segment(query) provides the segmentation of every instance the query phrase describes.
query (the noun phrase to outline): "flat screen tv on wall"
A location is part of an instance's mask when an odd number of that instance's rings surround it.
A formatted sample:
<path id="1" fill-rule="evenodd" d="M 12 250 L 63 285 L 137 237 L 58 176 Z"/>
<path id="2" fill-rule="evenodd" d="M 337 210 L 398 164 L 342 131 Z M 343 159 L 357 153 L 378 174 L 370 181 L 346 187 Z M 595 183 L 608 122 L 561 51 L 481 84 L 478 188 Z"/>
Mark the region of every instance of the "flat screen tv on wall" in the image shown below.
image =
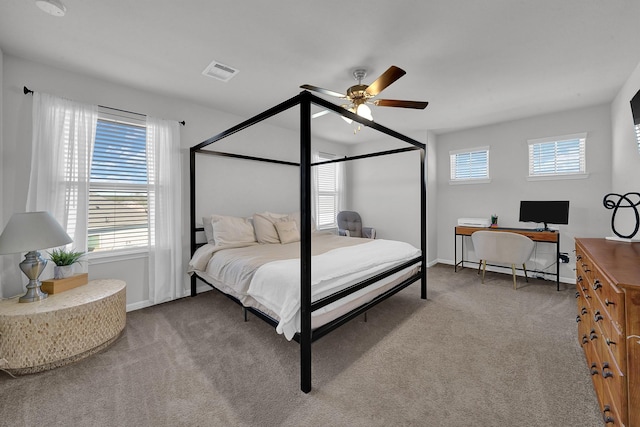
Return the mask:
<path id="1" fill-rule="evenodd" d="M 544 227 L 543 230 L 549 230 L 548 224 L 553 224 L 564 225 L 568 224 L 569 214 L 569 201 L 521 201 L 520 203 L 519 222 L 526 222 L 543 223 Z"/>
<path id="2" fill-rule="evenodd" d="M 633 118 L 634 126 L 635 127 L 636 143 L 640 153 L 640 91 L 638 91 L 630 101 Z"/>

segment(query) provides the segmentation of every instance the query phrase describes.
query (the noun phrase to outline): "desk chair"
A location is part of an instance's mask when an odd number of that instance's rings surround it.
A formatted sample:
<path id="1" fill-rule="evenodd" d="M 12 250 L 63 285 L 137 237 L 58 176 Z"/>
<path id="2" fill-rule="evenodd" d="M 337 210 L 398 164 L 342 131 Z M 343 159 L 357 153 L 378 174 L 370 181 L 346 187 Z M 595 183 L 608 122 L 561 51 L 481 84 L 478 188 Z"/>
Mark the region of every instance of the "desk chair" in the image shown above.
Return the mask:
<path id="1" fill-rule="evenodd" d="M 376 239 L 376 232 L 375 228 L 369 227 L 363 227 L 361 217 L 357 212 L 351 211 L 342 211 L 337 214 L 338 231 L 340 236 L 360 237 Z"/>
<path id="2" fill-rule="evenodd" d="M 526 267 L 525 263 L 531 257 L 534 247 L 534 243 L 530 238 L 516 233 L 496 231 L 476 231 L 471 236 L 476 255 L 480 260 L 482 264 L 482 284 L 484 281 L 487 260 L 488 261 L 510 264 L 512 269 L 513 281 L 514 289 L 517 289 L 515 264 L 523 266 L 526 281 L 528 282 Z"/>

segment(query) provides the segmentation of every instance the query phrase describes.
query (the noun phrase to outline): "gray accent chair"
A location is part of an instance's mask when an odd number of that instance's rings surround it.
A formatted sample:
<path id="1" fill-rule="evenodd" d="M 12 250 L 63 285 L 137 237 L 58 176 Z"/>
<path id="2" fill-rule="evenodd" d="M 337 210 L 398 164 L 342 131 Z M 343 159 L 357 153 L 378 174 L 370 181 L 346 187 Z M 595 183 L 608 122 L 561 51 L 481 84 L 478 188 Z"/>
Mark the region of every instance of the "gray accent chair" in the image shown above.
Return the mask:
<path id="1" fill-rule="evenodd" d="M 361 217 L 357 212 L 351 211 L 342 211 L 337 214 L 338 231 L 339 235 L 344 236 L 370 238 L 375 240 L 376 234 L 375 228 L 369 227 L 363 227 Z"/>

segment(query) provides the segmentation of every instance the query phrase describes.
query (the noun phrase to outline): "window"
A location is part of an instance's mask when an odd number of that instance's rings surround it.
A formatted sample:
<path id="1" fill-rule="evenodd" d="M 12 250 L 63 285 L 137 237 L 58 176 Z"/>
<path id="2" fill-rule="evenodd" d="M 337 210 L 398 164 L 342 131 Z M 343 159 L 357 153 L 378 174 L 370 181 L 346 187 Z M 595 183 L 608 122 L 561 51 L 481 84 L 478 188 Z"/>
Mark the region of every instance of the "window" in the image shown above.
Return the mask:
<path id="1" fill-rule="evenodd" d="M 480 147 L 470 150 L 459 150 L 450 152 L 450 183 L 484 183 L 489 182 L 489 147 Z"/>
<path id="2" fill-rule="evenodd" d="M 336 219 L 338 211 L 339 194 L 338 175 L 338 170 L 337 163 L 329 163 L 316 166 L 317 170 L 317 186 L 318 194 L 316 212 L 317 217 L 316 221 L 319 229 L 328 228 L 334 228 L 337 226 Z M 335 159 L 335 155 L 324 153 L 319 153 L 319 162 L 324 162 Z"/>
<path id="3" fill-rule="evenodd" d="M 586 175 L 585 145 L 586 137 L 586 133 L 531 140 L 528 141 L 529 155 L 529 178 L 560 177 L 582 177 Z"/>
<path id="4" fill-rule="evenodd" d="M 88 223 L 88 251 L 109 251 L 133 248 L 147 247 L 149 243 L 148 192 L 145 117 L 100 107 L 91 166 Z"/>

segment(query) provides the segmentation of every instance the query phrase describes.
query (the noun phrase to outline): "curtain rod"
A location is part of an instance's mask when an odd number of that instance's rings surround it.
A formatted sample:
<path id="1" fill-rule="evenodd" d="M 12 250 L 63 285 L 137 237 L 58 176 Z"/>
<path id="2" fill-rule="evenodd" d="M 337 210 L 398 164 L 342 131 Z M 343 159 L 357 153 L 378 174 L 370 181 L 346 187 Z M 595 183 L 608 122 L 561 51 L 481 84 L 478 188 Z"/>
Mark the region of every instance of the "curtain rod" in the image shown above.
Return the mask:
<path id="1" fill-rule="evenodd" d="M 142 115 L 146 116 L 146 115 L 139 113 L 129 111 L 115 108 L 111 107 L 107 107 L 105 106 L 99 105 L 99 107 L 106 108 L 110 108 L 110 109 L 119 111 L 127 113 Z M 34 91 L 29 89 L 25 86 L 23 88 L 23 92 L 25 95 L 29 94 L 33 95 Z M 185 127 L 186 123 L 183 119 L 183 121 L 179 121 L 177 122 Z"/>

